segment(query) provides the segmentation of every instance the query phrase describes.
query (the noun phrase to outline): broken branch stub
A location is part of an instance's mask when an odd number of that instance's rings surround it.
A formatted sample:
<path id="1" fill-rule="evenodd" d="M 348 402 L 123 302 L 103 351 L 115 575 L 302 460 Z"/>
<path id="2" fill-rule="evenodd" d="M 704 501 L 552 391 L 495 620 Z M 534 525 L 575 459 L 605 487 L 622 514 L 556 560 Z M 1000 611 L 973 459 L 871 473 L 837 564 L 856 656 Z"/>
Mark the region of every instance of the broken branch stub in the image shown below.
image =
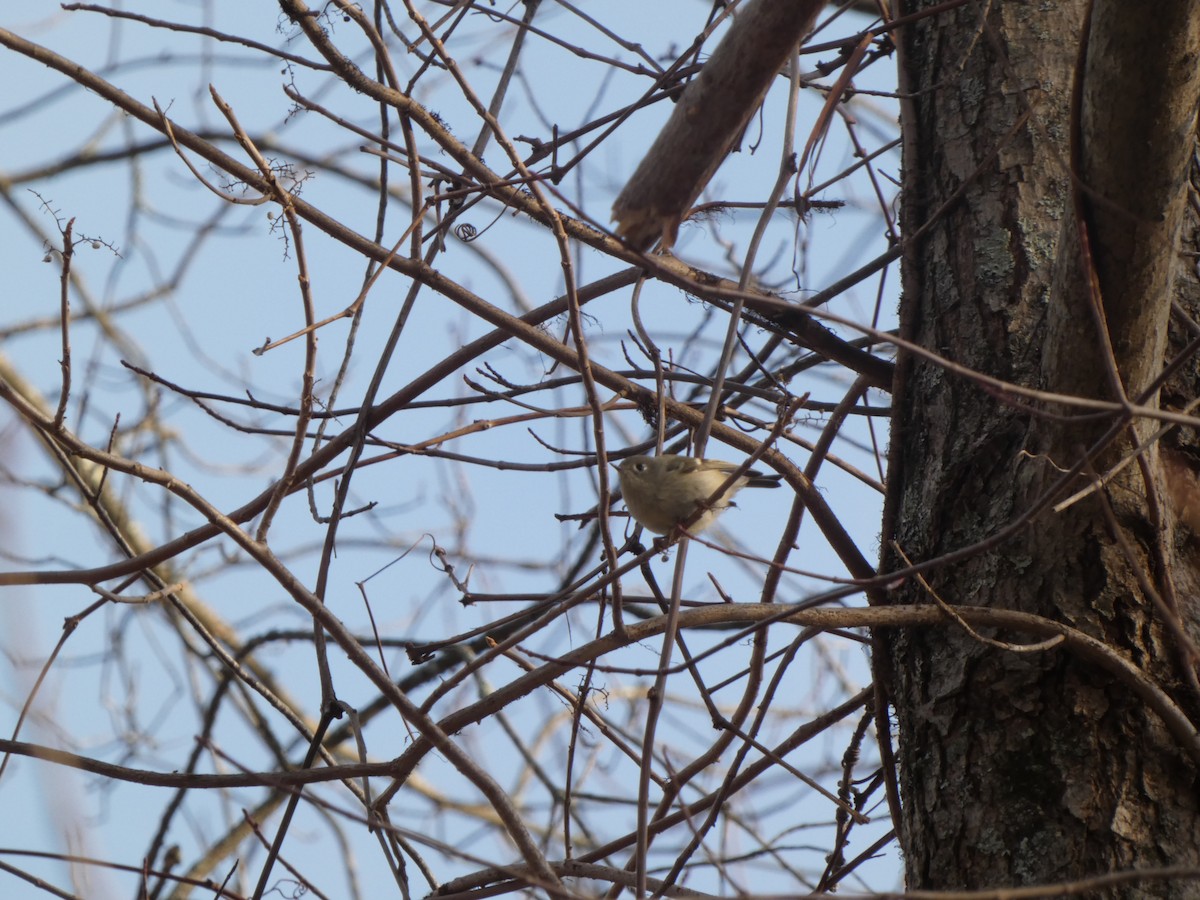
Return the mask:
<path id="1" fill-rule="evenodd" d="M 674 244 L 678 226 L 762 102 L 772 82 L 809 29 L 823 5 L 822 0 L 755 0 L 739 15 L 697 77 L 687 86 L 664 128 L 612 206 L 618 234 L 636 248 L 645 250 L 660 238 L 664 249 Z"/>

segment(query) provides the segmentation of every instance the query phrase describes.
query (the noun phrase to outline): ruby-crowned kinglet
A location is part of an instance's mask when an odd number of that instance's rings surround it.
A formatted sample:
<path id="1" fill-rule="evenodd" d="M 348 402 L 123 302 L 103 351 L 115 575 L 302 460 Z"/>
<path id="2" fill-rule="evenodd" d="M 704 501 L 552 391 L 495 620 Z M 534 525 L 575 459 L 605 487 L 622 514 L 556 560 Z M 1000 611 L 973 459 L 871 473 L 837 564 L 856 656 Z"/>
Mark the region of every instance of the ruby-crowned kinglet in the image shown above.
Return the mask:
<path id="1" fill-rule="evenodd" d="M 673 455 L 655 456 L 631 456 L 617 465 L 622 494 L 628 511 L 635 520 L 650 531 L 659 534 L 668 534 L 677 523 L 689 520 L 738 467 L 730 462 Z M 707 509 L 687 529 L 695 535 L 712 525 L 719 513 L 733 504 L 732 496 L 743 487 L 778 487 L 781 476 L 751 470 L 744 473 Z"/>

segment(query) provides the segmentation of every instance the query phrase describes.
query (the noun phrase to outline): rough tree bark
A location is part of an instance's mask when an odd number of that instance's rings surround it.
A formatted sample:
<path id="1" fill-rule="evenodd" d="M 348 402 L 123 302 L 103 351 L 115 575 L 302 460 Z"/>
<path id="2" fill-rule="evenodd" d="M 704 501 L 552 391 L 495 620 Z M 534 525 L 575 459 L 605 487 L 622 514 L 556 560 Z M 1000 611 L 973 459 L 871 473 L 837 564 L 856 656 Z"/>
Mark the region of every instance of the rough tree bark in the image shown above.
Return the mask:
<path id="1" fill-rule="evenodd" d="M 1104 401 L 1180 409 L 1200 394 L 1194 358 L 1186 358 L 1159 392 L 1154 380 L 1196 334 L 1195 274 L 1179 247 L 1196 126 L 1200 4 L 1128 4 L 1079 0 L 1053 4 L 972 3 L 917 21 L 899 36 L 906 100 L 905 216 L 909 234 L 965 184 L 967 188 L 926 241 L 907 249 L 902 322 L 906 338 L 977 372 L 1024 387 Z M 1023 610 L 1056 619 L 1110 644 L 1168 692 L 1194 723 L 1200 720 L 1195 655 L 1197 535 L 1187 526 L 1193 433 L 1185 428 L 1153 441 L 1162 421 L 999 391 L 909 355 L 899 365 L 889 505 L 895 541 L 913 561 L 932 561 L 1008 532 L 1008 537 L 932 567 L 927 579 L 946 602 Z M 1200 864 L 1200 764 L 1177 745 L 1128 687 L 1057 648 L 1024 654 L 990 646 L 958 630 L 886 634 L 886 660 L 898 720 L 903 845 L 911 888 L 989 888 L 1071 881 L 1116 871 Z M 1106 896 L 1200 897 L 1200 882 L 1176 877 L 1104 888 Z M 1054 506 L 1130 455 L 1136 457 L 1103 487 L 1063 509 Z M 894 597 L 895 602 L 932 602 L 914 578 Z M 935 5 L 910 1 L 905 14 Z M 1195 248 L 1190 224 L 1181 243 Z"/>

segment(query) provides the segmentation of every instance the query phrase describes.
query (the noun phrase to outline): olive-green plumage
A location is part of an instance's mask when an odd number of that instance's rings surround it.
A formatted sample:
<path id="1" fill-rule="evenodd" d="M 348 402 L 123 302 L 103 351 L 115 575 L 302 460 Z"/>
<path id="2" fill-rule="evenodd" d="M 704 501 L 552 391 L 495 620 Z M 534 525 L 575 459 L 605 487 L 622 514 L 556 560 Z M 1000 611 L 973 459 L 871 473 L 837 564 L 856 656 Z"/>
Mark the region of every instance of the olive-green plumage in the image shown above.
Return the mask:
<path id="1" fill-rule="evenodd" d="M 676 524 L 688 520 L 720 487 L 739 466 L 730 462 L 674 455 L 663 455 L 658 457 L 636 456 L 627 458 L 617 465 L 623 498 L 631 516 L 644 527 L 657 534 L 668 534 Z M 688 528 L 689 533 L 696 534 L 711 526 L 720 512 L 732 505 L 732 496 L 744 487 L 778 487 L 782 476 L 750 470 L 744 473 L 707 509 Z"/>

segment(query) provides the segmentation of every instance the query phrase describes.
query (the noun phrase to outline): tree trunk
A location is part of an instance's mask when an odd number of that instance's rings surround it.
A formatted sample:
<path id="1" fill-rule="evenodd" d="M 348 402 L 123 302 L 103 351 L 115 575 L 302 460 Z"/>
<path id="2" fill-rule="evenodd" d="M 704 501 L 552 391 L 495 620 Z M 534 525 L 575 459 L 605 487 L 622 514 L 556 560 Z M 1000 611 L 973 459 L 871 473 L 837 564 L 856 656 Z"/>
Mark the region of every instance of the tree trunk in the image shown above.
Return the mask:
<path id="1" fill-rule="evenodd" d="M 1199 314 L 1192 266 L 1176 265 L 1195 127 L 1200 14 L 1195 3 L 1125 4 L 1076 0 L 1052 4 L 972 3 L 916 22 L 900 35 L 905 101 L 905 232 L 941 214 L 939 225 L 906 255 L 901 331 L 918 346 L 995 380 L 1110 404 L 1087 407 L 1019 394 L 950 371 L 925 357 L 902 355 L 897 382 L 889 501 L 896 542 L 910 560 L 934 564 L 924 577 L 947 603 L 1014 609 L 1053 618 L 1102 641 L 1141 670 L 1194 722 L 1200 721 L 1195 655 L 1197 536 L 1189 524 L 1195 436 L 1188 428 L 1161 436 L 1159 419 L 1126 416 L 1113 402 L 1179 409 L 1200 394 L 1194 357 L 1179 367 L 1160 390 L 1154 380 L 1190 340 Z M 1059 648 L 1022 652 L 998 647 L 954 628 L 884 634 L 882 672 L 889 673 L 898 722 L 903 844 L 910 888 L 990 888 L 1074 881 L 1111 872 L 1200 864 L 1200 765 L 1124 682 Z M 1200 881 L 1170 878 L 1108 886 L 1104 896 L 1200 896 Z M 1061 508 L 1055 506 L 1113 469 L 1125 457 L 1134 457 L 1099 489 Z M 933 602 L 927 590 L 911 577 L 893 602 Z M 903 563 L 885 547 L 885 565 L 896 570 Z M 987 635 L 1019 644 L 1027 635 Z"/>

